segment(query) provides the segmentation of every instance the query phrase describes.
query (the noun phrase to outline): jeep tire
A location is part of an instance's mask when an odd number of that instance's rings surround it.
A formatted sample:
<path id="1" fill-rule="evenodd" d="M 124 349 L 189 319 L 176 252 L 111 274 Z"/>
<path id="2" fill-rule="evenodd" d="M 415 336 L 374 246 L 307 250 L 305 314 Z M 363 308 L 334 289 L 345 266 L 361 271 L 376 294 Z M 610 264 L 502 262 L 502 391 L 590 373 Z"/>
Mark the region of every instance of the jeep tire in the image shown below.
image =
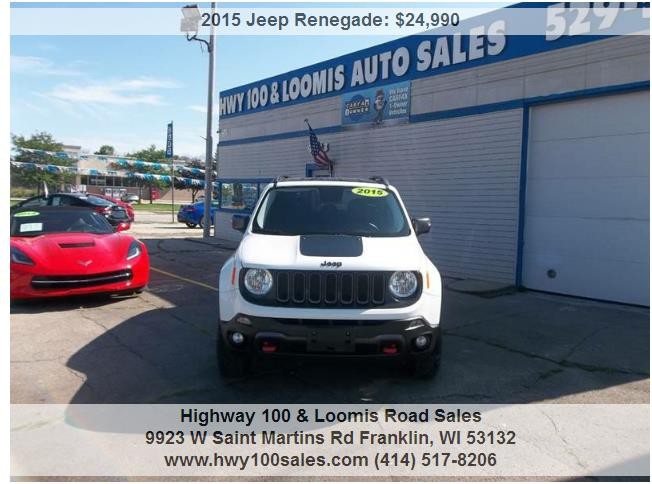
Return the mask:
<path id="1" fill-rule="evenodd" d="M 238 351 L 232 349 L 224 338 L 221 331 L 218 329 L 217 343 L 216 347 L 217 355 L 217 362 L 219 371 L 222 376 L 228 378 L 236 378 L 245 376 L 248 373 L 250 365 L 250 359 L 246 353 Z"/>

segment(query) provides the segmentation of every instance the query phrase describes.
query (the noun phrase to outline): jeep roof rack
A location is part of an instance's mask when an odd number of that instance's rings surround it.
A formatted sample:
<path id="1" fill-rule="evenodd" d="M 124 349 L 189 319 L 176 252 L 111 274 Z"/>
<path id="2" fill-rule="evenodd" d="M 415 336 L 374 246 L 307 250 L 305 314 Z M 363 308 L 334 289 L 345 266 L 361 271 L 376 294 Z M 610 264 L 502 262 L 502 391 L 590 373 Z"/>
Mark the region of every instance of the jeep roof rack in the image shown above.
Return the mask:
<path id="1" fill-rule="evenodd" d="M 345 177 L 328 177 L 320 178 L 297 176 L 282 175 L 276 177 L 273 182 L 275 188 L 277 183 L 285 181 L 298 181 L 323 182 L 336 181 L 359 182 L 370 182 L 382 184 L 389 188 L 389 183 L 386 178 L 379 176 L 372 176 L 367 178 Z"/>
<path id="2" fill-rule="evenodd" d="M 389 183 L 387 179 L 381 176 L 372 176 L 368 178 L 372 181 L 373 181 L 384 184 L 387 189 L 389 187 Z"/>
<path id="3" fill-rule="evenodd" d="M 277 176 L 274 180 L 274 188 L 276 188 L 278 182 L 281 181 L 285 180 L 289 178 L 291 178 L 287 175 L 279 175 L 281 176 Z"/>

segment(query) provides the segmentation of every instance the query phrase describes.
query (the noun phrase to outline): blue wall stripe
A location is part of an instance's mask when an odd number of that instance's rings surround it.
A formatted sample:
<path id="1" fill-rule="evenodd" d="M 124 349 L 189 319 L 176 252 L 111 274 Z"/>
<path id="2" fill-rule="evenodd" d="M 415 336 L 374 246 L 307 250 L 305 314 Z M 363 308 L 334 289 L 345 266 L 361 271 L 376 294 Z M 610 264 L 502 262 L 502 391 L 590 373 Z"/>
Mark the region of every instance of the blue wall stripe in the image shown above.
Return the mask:
<path id="1" fill-rule="evenodd" d="M 579 98 L 650 89 L 650 80 L 632 83 L 594 88 L 549 95 L 488 104 L 420 114 L 410 116 L 410 123 L 418 123 L 487 113 L 520 108 L 531 105 L 570 100 Z M 220 142 L 218 146 L 231 146 L 303 137 L 308 135 L 308 130 L 302 130 L 269 135 L 229 140 Z M 338 133 L 346 130 L 340 125 L 331 126 L 315 129 L 316 134 Z"/>
<path id="2" fill-rule="evenodd" d="M 519 288 L 522 284 L 522 267 L 523 257 L 524 235 L 525 217 L 526 195 L 527 165 L 527 159 L 529 140 L 529 119 L 530 109 L 527 104 L 523 109 L 522 128 L 520 172 L 519 185 L 519 205 L 518 224 L 517 247 L 517 255 L 515 273 L 515 286 Z"/>
<path id="3" fill-rule="evenodd" d="M 303 137 L 308 135 L 308 129 L 305 130 L 288 132 L 269 135 L 238 139 L 234 140 L 222 141 L 219 142 L 219 146 L 228 146 L 246 144 L 294 138 Z M 337 125 L 335 126 L 326 127 L 314 129 L 315 133 L 319 135 L 320 134 L 336 133 L 344 130 L 341 125 Z"/>
<path id="4" fill-rule="evenodd" d="M 467 116 L 520 108 L 523 107 L 524 101 L 522 100 L 512 100 L 509 101 L 473 106 L 442 111 L 419 114 L 410 116 L 410 123 L 416 123 L 423 122 Z"/>

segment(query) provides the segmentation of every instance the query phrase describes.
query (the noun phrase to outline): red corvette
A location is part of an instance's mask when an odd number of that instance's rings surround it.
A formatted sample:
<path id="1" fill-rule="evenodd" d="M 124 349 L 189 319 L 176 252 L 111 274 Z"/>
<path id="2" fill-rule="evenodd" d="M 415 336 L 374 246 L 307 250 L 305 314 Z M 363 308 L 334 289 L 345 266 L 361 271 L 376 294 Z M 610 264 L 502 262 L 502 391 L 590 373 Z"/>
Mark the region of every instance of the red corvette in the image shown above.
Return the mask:
<path id="1" fill-rule="evenodd" d="M 130 204 L 109 196 L 101 194 L 90 194 L 90 195 L 101 198 L 116 204 L 124 208 L 131 222 L 135 222 L 135 212 L 133 208 Z"/>
<path id="2" fill-rule="evenodd" d="M 39 207 L 19 210 L 11 214 L 10 241 L 10 299 L 24 299 L 78 295 L 94 293 L 137 293 L 142 291 L 149 282 L 149 258 L 145 245 L 130 235 L 116 232 L 103 216 L 87 208 L 63 207 Z"/>

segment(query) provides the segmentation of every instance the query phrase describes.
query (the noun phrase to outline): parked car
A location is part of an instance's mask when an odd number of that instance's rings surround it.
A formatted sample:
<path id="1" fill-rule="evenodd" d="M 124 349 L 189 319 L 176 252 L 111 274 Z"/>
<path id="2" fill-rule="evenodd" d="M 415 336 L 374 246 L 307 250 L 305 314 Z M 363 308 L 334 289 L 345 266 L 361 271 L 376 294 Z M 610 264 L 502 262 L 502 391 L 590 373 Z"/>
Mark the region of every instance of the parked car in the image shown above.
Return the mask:
<path id="1" fill-rule="evenodd" d="M 146 245 L 129 235 L 115 231 L 104 216 L 89 208 L 72 207 L 33 206 L 19 209 L 12 213 L 10 223 L 10 299 L 23 299 L 77 295 L 96 293 L 140 293 L 149 281 L 149 260 Z"/>
<path id="2" fill-rule="evenodd" d="M 177 214 L 177 218 L 178 222 L 185 223 L 189 228 L 193 228 L 197 226 L 203 227 L 204 205 L 204 200 L 186 205 L 181 205 Z M 212 207 L 211 212 L 211 218 L 210 222 L 212 227 L 214 221 L 214 216 L 215 212 L 219 206 L 218 202 L 212 199 L 211 204 Z"/>
<path id="3" fill-rule="evenodd" d="M 106 200 L 116 204 L 124 208 L 129 218 L 130 222 L 134 222 L 135 218 L 135 212 L 133 208 L 130 204 L 107 195 L 99 194 L 92 194 L 92 196 L 98 197 Z"/>
<path id="4" fill-rule="evenodd" d="M 348 356 L 373 357 L 404 362 L 413 374 L 431 378 L 439 366 L 441 350 L 440 311 L 442 294 L 440 274 L 421 248 L 417 236 L 430 231 L 431 221 L 426 218 L 411 219 L 396 189 L 384 180 L 375 178 L 370 180 L 336 179 L 281 179 L 266 187 L 251 215 L 233 215 L 232 226 L 244 234 L 236 251 L 222 267 L 219 278 L 219 325 L 217 341 L 217 360 L 221 373 L 226 376 L 237 376 L 246 372 L 253 357 L 276 354 Z"/>
<path id="5" fill-rule="evenodd" d="M 140 197 L 134 194 L 130 194 L 126 193 L 128 194 L 124 194 L 121 198 L 123 202 L 131 204 L 136 203 L 140 203 Z"/>
<path id="6" fill-rule="evenodd" d="M 84 207 L 91 208 L 105 217 L 112 226 L 125 230 L 130 227 L 130 219 L 126 210 L 122 207 L 105 199 L 98 196 L 75 193 L 56 193 L 45 196 L 40 196 L 32 197 L 22 201 L 11 207 L 10 211 L 13 213 L 20 209 L 34 208 L 47 206 L 62 207 Z"/>

